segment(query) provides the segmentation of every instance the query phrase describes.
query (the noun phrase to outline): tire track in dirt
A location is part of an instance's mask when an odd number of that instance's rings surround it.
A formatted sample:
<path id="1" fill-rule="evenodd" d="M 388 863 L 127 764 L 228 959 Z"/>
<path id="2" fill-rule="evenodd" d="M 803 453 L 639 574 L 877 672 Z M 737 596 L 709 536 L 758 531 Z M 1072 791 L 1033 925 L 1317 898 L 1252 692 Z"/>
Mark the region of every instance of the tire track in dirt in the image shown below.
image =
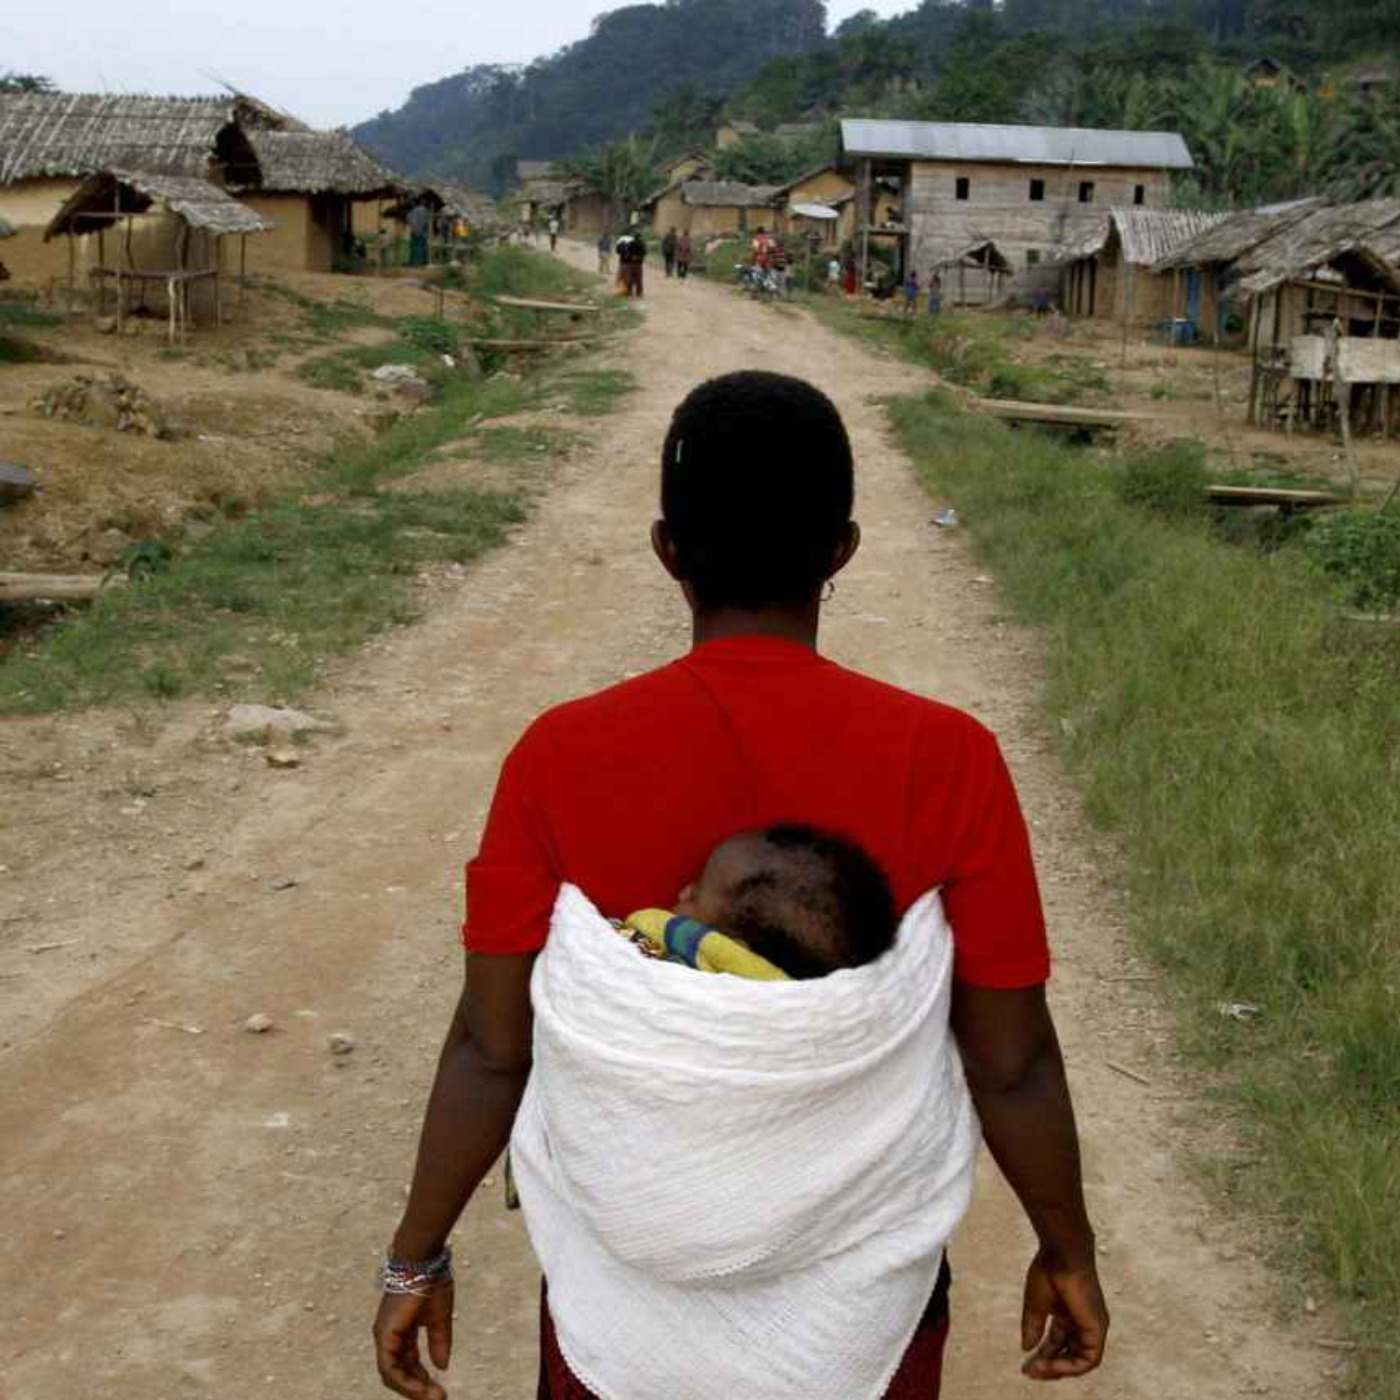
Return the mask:
<path id="1" fill-rule="evenodd" d="M 473 847 L 502 754 L 540 708 L 667 660 L 687 643 L 684 610 L 647 553 L 659 444 L 670 409 L 699 378 L 742 366 L 802 373 L 832 394 L 848 420 L 857 454 L 864 546 L 830 605 L 824 643 L 835 658 L 973 710 L 1000 734 L 1031 821 L 1058 960 L 1053 990 L 1084 1128 L 1089 1186 L 1116 1323 L 1111 1364 L 1070 1393 L 1099 1400 L 1216 1400 L 1260 1393 L 1295 1400 L 1324 1393 L 1328 1362 L 1270 1317 L 1266 1275 L 1185 1179 L 1178 1161 L 1191 1085 L 1173 1061 L 1165 1016 L 1152 982 L 1105 980 L 1146 974 L 1123 939 L 1114 898 L 1037 713 L 1038 655 L 1034 637 L 1011 625 L 958 537 L 930 525 L 933 507 L 888 439 L 875 396 L 918 386 L 920 373 L 791 314 L 751 305 L 722 288 L 652 281 L 645 325 L 606 361 L 634 369 L 642 386 L 601 429 L 596 448 L 573 455 L 530 523 L 442 598 L 422 625 L 377 640 L 316 699 L 347 725 L 296 773 L 199 810 L 210 861 L 196 893 L 142 870 L 85 913 L 82 928 L 142 952 L 37 1023 L 0 1059 L 0 1140 L 5 1143 L 0 1256 L 18 1287 L 0 1327 L 0 1388 L 10 1400 L 161 1400 L 174 1395 L 376 1397 L 367 1344 L 373 1263 L 397 1216 L 434 1055 L 459 985 L 460 863 Z M 503 1212 L 498 1185 L 475 1201 L 458 1235 L 464 1259 L 453 1397 L 518 1400 L 533 1394 L 535 1274 L 517 1217 Z M 1031 1246 L 1014 1204 L 989 1170 L 955 1253 L 955 1325 L 945 1394 L 954 1400 L 999 1400 L 1028 1391 L 1016 1370 L 1020 1280 Z M 331 1058 L 323 1038 L 343 1028 L 358 1037 L 353 1055 Z M 278 1021 L 270 1036 L 243 1035 L 241 1020 L 261 1009 Z M 1110 1057 L 1145 1074 L 1146 1087 L 1107 1068 Z M 299 883 L 275 893 L 264 882 L 282 871 Z M 72 876 L 81 882 L 88 853 L 76 849 Z M 202 1025 L 195 1036 L 151 1021 Z"/>

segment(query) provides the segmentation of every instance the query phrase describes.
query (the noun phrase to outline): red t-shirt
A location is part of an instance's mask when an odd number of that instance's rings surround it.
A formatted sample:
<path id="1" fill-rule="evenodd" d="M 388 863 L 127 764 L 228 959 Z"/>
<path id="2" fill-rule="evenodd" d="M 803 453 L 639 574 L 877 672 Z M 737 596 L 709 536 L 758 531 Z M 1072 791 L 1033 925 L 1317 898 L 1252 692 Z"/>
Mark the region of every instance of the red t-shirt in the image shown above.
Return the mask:
<path id="1" fill-rule="evenodd" d="M 559 885 L 573 882 L 610 917 L 672 904 L 721 841 L 737 832 L 781 822 L 799 822 L 848 837 L 863 847 L 885 869 L 901 912 L 933 885 L 941 885 L 955 940 L 957 976 L 968 983 L 1001 989 L 1045 982 L 1050 968 L 1044 924 L 1026 829 L 1006 766 L 993 736 L 970 716 L 844 668 L 793 642 L 747 635 L 710 642 L 656 671 L 547 712 L 528 729 L 504 763 L 479 852 L 468 868 L 468 915 L 463 940 L 472 951 L 509 955 L 542 948 Z"/>

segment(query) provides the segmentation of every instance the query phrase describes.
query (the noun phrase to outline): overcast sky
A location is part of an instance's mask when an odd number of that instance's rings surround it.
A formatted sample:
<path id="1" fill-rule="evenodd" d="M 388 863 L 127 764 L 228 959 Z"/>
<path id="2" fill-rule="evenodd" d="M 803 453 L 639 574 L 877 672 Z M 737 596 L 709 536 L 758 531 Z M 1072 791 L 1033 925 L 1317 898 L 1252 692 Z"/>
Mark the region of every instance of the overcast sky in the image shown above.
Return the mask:
<path id="1" fill-rule="evenodd" d="M 221 79 L 319 126 L 349 125 L 404 102 L 411 88 L 480 62 L 524 62 L 584 36 L 594 15 L 619 6 L 606 0 L 471 0 L 466 4 L 419 0 L 400 9 L 381 0 L 251 0 L 214 6 L 209 0 L 132 0 L 116 6 L 109 0 L 69 0 L 66 5 L 0 0 L 6 13 L 0 43 L 0 71 L 40 72 L 66 90 L 190 94 L 216 90 Z M 915 0 L 827 0 L 833 24 L 864 7 L 889 15 L 911 7 Z"/>

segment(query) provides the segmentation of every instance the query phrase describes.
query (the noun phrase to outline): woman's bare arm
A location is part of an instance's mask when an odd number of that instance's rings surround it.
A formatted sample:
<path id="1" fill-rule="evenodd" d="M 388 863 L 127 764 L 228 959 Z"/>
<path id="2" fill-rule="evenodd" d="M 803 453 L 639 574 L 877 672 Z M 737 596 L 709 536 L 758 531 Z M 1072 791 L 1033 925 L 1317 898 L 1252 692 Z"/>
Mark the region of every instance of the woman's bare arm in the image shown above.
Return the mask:
<path id="1" fill-rule="evenodd" d="M 1083 1195 L 1078 1135 L 1058 1040 L 1042 986 L 1012 990 L 981 988 L 958 982 L 954 989 L 952 1022 L 987 1145 L 1026 1212 L 1041 1244 L 1027 1274 L 1022 1324 L 1022 1349 L 1035 1352 L 1024 1369 L 1034 1379 L 1053 1379 L 1084 1374 L 1101 1364 L 1109 1318 L 1097 1277 L 1094 1238 Z"/>

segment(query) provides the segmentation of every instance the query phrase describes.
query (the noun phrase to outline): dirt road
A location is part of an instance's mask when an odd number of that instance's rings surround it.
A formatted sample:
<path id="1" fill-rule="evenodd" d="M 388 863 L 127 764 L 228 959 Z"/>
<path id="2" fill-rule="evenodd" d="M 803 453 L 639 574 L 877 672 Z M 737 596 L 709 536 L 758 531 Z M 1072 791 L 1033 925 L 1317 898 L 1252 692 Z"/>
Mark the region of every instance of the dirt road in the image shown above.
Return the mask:
<path id="1" fill-rule="evenodd" d="M 271 773 L 208 738 L 208 710 L 178 710 L 155 737 L 120 716 L 5 725 L 0 744 L 72 774 L 71 826 L 54 832 L 48 858 L 0 875 L 0 994 L 7 1008 L 0 1059 L 0 1254 L 11 1295 L 0 1319 L 0 1392 L 9 1400 L 158 1400 L 196 1394 L 346 1400 L 379 1394 L 366 1347 L 373 1264 L 399 1209 L 434 1053 L 459 985 L 459 885 L 504 749 L 541 707 L 665 660 L 686 644 L 683 608 L 647 555 L 658 446 L 669 409 L 702 376 L 747 365 L 802 373 L 832 393 L 846 415 L 858 454 L 864 549 L 840 582 L 825 637 L 830 653 L 894 682 L 973 709 L 1002 736 L 1032 824 L 1059 963 L 1053 990 L 1083 1121 L 1089 1188 L 1117 1322 L 1111 1365 L 1072 1393 L 1101 1400 L 1216 1400 L 1254 1394 L 1317 1400 L 1334 1358 L 1270 1318 L 1271 1287 L 1262 1268 L 1190 1186 L 1179 1163 L 1192 1087 L 1173 1061 L 1159 992 L 1122 938 L 1114 899 L 1037 715 L 1037 645 L 1004 619 L 995 586 L 969 559 L 960 536 L 931 526 L 934 509 L 887 438 L 874 396 L 918 385 L 918 374 L 788 313 L 751 305 L 720 287 L 653 281 L 644 327 L 612 354 L 643 386 L 605 426 L 596 449 L 572 457 L 544 504 L 513 543 L 443 591 L 425 623 L 376 643 L 315 699 L 346 726 L 291 773 Z M 535 1277 L 519 1224 L 490 1189 L 473 1205 L 458 1241 L 465 1268 L 453 1397 L 518 1400 L 533 1394 Z M 954 1257 L 956 1318 L 947 1395 L 954 1400 L 996 1400 L 1029 1392 L 1016 1370 L 1019 1279 L 1030 1247 L 1014 1205 L 989 1170 Z M 121 801 L 131 841 L 87 840 L 91 811 Z M 113 796 L 109 784 L 124 745 L 154 777 Z M 259 1010 L 276 1018 L 270 1035 L 243 1034 L 241 1022 Z M 341 1029 L 357 1038 L 353 1054 L 331 1057 L 324 1041 Z"/>

